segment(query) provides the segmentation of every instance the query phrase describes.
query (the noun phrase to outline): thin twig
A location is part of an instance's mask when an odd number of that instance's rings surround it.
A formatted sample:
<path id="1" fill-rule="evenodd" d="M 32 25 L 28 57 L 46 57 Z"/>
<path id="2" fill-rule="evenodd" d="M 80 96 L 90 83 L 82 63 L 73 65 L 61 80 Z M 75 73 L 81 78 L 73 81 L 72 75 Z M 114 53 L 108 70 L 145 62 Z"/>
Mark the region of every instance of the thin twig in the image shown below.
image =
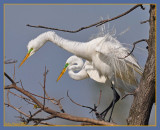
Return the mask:
<path id="1" fill-rule="evenodd" d="M 102 92 L 102 90 L 100 90 L 100 94 L 99 99 L 97 104 L 97 108 L 99 106 L 101 98 Z"/>
<path id="2" fill-rule="evenodd" d="M 98 125 L 116 125 L 116 124 L 103 121 L 101 121 L 97 120 L 84 117 L 80 117 L 71 115 L 66 113 L 61 113 L 54 110 L 48 107 L 44 107 L 43 111 L 49 114 L 59 118 L 73 121 L 78 122 L 85 122 L 92 123 Z M 23 94 L 29 98 L 42 109 L 43 108 L 43 104 L 33 96 L 27 91 L 19 87 L 14 83 L 15 84 L 11 84 L 10 86 L 5 87 L 5 89 L 14 89 L 18 91 Z M 7 78 L 11 79 L 10 76 L 9 77 L 6 73 L 5 76 L 7 75 Z"/>
<path id="3" fill-rule="evenodd" d="M 27 120 L 27 124 L 32 120 L 34 116 L 35 116 L 42 111 L 41 109 L 37 111 L 33 114 L 32 115 L 30 111 L 30 116 Z"/>
<path id="4" fill-rule="evenodd" d="M 14 65 L 14 70 L 13 79 L 15 82 L 15 62 Z"/>
<path id="5" fill-rule="evenodd" d="M 30 116 L 23 112 L 19 109 L 8 103 L 5 103 L 5 105 L 10 107 L 14 109 L 20 113 L 21 114 L 25 115 L 26 117 L 30 117 Z"/>
<path id="6" fill-rule="evenodd" d="M 7 90 L 7 100 L 8 104 L 10 104 L 9 95 L 9 90 Z"/>
<path id="7" fill-rule="evenodd" d="M 21 79 L 20 81 L 22 89 L 24 89 Z"/>
<path id="8" fill-rule="evenodd" d="M 31 95 L 44 99 L 44 98 L 44 97 L 38 95 L 33 93 L 29 92 Z M 45 98 L 45 99 L 50 100 L 56 100 L 53 98 Z"/>
<path id="9" fill-rule="evenodd" d="M 137 4 L 137 5 L 133 7 L 127 11 L 123 13 L 122 14 L 110 19 L 106 20 L 104 20 L 95 26 L 97 27 L 107 22 L 112 21 L 121 17 L 128 14 L 129 13 L 135 9 L 140 6 L 143 11 L 145 9 L 142 4 Z"/>
<path id="10" fill-rule="evenodd" d="M 101 25 L 107 22 L 112 21 L 121 17 L 129 13 L 138 7 L 142 7 L 140 8 L 144 10 L 145 9 L 142 4 L 138 4 L 136 5 L 127 11 L 123 13 L 122 14 L 110 19 L 100 21 L 100 22 L 95 23 L 88 26 L 82 27 L 74 31 L 61 29 L 55 28 L 47 27 L 40 25 L 36 26 L 28 24 L 25 26 L 37 28 L 42 28 L 47 29 L 60 31 L 72 33 L 76 33 L 81 31 L 85 29 L 92 28 L 90 27 L 96 26 L 96 27 Z"/>
<path id="11" fill-rule="evenodd" d="M 44 94 L 43 98 L 44 96 L 43 106 L 43 110 L 45 106 L 45 97 L 46 93 L 45 95 L 46 91 L 45 88 L 46 84 L 45 86 L 46 82 L 46 66 L 45 66 L 44 79 L 44 85 L 43 86 Z"/>
<path id="12" fill-rule="evenodd" d="M 46 91 L 45 94 L 47 97 L 44 98 L 50 101 L 54 104 L 56 105 L 56 103 L 54 103 L 58 101 L 54 98 L 50 98 L 47 93 Z M 33 94 L 35 96 L 39 97 L 43 99 L 44 97 Z M 40 83 L 39 83 L 43 89 L 44 89 L 43 85 Z M 54 100 L 55 102 L 53 102 Z"/>
<path id="13" fill-rule="evenodd" d="M 149 22 L 149 20 L 144 20 L 146 21 L 139 22 L 142 24 Z"/>
<path id="14" fill-rule="evenodd" d="M 119 57 L 119 59 L 124 59 L 128 57 L 128 56 L 132 54 L 135 48 L 135 46 L 136 44 L 144 41 L 147 42 L 147 39 L 143 39 L 139 40 L 133 43 L 133 46 L 131 51 L 129 52 L 131 53 L 127 53 L 129 54 L 124 57 Z"/>
<path id="15" fill-rule="evenodd" d="M 94 108 L 87 106 L 82 105 L 77 103 L 69 96 L 69 92 L 67 90 L 67 95 L 71 101 L 72 102 L 77 105 L 82 107 L 91 109 L 91 113 L 92 111 L 96 112 L 96 108 L 98 107 L 94 106 Z"/>
<path id="16" fill-rule="evenodd" d="M 22 88 L 25 92 L 26 91 L 32 95 L 43 99 L 45 98 L 44 97 L 37 95 L 26 90 L 25 90 Z M 8 86 L 5 86 L 5 89 L 10 89 L 15 88 L 14 84 L 12 84 Z M 50 100 L 56 100 L 53 98 L 46 98 L 44 99 Z"/>
<path id="17" fill-rule="evenodd" d="M 35 116 L 42 111 L 41 109 L 39 110 L 33 114 L 32 115 L 33 118 Z"/>
<path id="18" fill-rule="evenodd" d="M 65 112 L 60 102 L 63 98 L 61 98 L 58 100 L 54 98 L 50 98 L 47 93 L 45 90 L 45 94 L 47 97 L 48 98 L 44 98 L 50 101 L 55 105 L 58 105 L 61 111 L 61 112 L 65 113 Z M 43 85 L 40 83 L 40 84 L 44 90 L 44 88 Z M 53 103 L 53 101 L 54 101 L 54 102 Z"/>
<path id="19" fill-rule="evenodd" d="M 46 118 L 30 118 L 29 122 L 30 121 L 35 121 L 33 120 L 40 121 L 49 120 L 55 118 L 57 116 L 54 115 L 52 115 Z"/>
<path id="20" fill-rule="evenodd" d="M 4 72 L 4 75 L 10 80 L 12 84 L 16 84 L 12 78 L 11 80 L 11 77 L 7 74 Z"/>
<path id="21" fill-rule="evenodd" d="M 128 93 L 124 95 L 121 99 L 122 100 L 128 96 L 131 95 L 135 95 L 135 92 L 131 93 Z"/>
<path id="22" fill-rule="evenodd" d="M 18 97 L 22 99 L 28 103 L 32 105 L 35 105 L 30 99 L 25 97 L 21 95 L 18 95 L 14 93 L 9 90 L 7 91 L 12 94 L 13 94 L 13 95 Z"/>
<path id="23" fill-rule="evenodd" d="M 17 63 L 17 60 L 11 59 L 9 59 L 5 61 L 4 64 L 10 64 Z"/>

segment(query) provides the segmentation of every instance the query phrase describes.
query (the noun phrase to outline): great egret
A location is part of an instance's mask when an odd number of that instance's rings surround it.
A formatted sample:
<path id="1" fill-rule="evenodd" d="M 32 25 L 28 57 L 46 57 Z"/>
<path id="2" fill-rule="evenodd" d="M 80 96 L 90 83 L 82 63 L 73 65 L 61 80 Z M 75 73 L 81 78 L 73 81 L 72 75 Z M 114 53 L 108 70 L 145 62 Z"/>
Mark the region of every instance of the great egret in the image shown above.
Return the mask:
<path id="1" fill-rule="evenodd" d="M 90 62 L 98 73 L 100 77 L 103 76 L 111 82 L 112 87 L 114 95 L 114 98 L 112 102 L 107 109 L 102 112 L 101 115 L 103 119 L 104 119 L 109 109 L 112 108 L 109 120 L 110 121 L 115 103 L 119 100 L 119 96 L 114 87 L 115 86 L 120 87 L 120 89 L 129 92 L 133 92 L 138 84 L 137 75 L 141 75 L 142 74 L 142 70 L 134 56 L 132 54 L 128 56 L 129 51 L 127 48 L 123 47 L 121 43 L 116 39 L 114 38 L 108 33 L 105 36 L 96 38 L 88 42 L 83 43 L 81 42 L 71 41 L 63 38 L 59 36 L 54 32 L 53 31 L 49 31 L 39 35 L 38 37 L 34 39 L 29 42 L 27 48 L 28 48 L 28 52 L 27 54 L 21 63 L 19 67 L 26 61 L 26 59 L 32 55 L 42 47 L 47 41 L 51 41 L 52 42 L 58 46 L 79 57 L 80 57 Z M 122 85 L 119 86 L 119 85 L 117 81 L 120 81 Z M 123 57 L 127 56 L 126 58 Z"/>
<path id="2" fill-rule="evenodd" d="M 66 71 L 67 69 L 68 71 L 68 73 L 71 78 L 75 80 L 82 80 L 88 78 L 90 78 L 96 81 L 101 83 L 105 83 L 106 82 L 106 78 L 103 76 L 100 77 L 98 72 L 93 66 L 91 62 L 90 64 L 90 62 L 86 60 L 84 64 L 82 58 L 78 57 L 74 55 L 70 57 L 67 60 L 63 70 L 62 71 L 60 75 L 57 80 L 58 83 L 59 80 Z M 73 72 L 75 71 L 80 71 L 78 72 Z"/>

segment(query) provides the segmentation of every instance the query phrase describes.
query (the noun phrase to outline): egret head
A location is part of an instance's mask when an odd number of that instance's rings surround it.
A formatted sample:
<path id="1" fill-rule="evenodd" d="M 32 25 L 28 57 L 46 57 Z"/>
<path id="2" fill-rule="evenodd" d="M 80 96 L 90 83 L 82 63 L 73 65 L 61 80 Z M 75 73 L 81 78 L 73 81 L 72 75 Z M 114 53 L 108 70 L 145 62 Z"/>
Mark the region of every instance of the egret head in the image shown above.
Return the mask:
<path id="1" fill-rule="evenodd" d="M 56 81 L 58 82 L 59 80 L 66 71 L 69 65 L 69 63 L 66 63 L 62 71 Z"/>
<path id="2" fill-rule="evenodd" d="M 34 40 L 31 40 L 28 44 L 27 48 L 28 50 L 28 51 L 25 57 L 22 61 L 20 65 L 19 66 L 19 67 L 32 55 L 38 50 L 40 49 L 36 46 L 36 45 Z"/>
<path id="3" fill-rule="evenodd" d="M 77 70 L 78 69 L 79 71 L 78 66 L 80 69 L 83 65 L 83 63 L 82 59 L 74 55 L 68 58 L 64 67 L 61 73 L 57 79 L 57 83 L 59 80 L 66 71 L 67 69 L 70 70 Z"/>

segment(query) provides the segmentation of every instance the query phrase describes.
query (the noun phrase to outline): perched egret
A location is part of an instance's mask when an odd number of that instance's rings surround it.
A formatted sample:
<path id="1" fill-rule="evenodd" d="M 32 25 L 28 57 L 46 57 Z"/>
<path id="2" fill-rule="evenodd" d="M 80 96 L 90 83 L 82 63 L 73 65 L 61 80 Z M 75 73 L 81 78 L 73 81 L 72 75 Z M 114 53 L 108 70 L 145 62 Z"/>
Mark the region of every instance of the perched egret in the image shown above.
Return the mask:
<path id="1" fill-rule="evenodd" d="M 84 59 L 89 62 L 89 63 L 99 75 L 98 78 L 105 77 L 106 81 L 110 81 L 111 85 L 111 87 L 113 90 L 114 98 L 112 102 L 106 110 L 105 110 L 101 113 L 102 119 L 104 119 L 109 109 L 111 109 L 111 113 L 109 118 L 109 122 L 110 121 L 115 103 L 119 100 L 120 97 L 118 93 L 116 92 L 115 87 L 116 86 L 119 90 L 129 92 L 133 92 L 137 86 L 138 84 L 138 76 L 142 74 L 142 69 L 135 58 L 132 54 L 128 56 L 127 56 L 130 51 L 121 44 L 118 40 L 114 38 L 108 33 L 102 37 L 99 37 L 92 40 L 88 42 L 83 43 L 81 42 L 71 41 L 63 38 L 59 36 L 54 32 L 53 31 L 49 31 L 39 35 L 38 37 L 34 39 L 29 42 L 27 48 L 28 48 L 28 52 L 27 54 L 21 63 L 19 67 L 26 61 L 26 59 L 32 55 L 42 47 L 47 41 L 51 41 L 52 42 L 58 46 L 79 57 Z M 84 73 L 87 73 L 92 79 L 96 79 L 93 74 L 91 77 L 87 71 Z M 66 64 L 65 68 L 68 68 L 66 67 L 70 64 Z M 65 71 L 65 69 L 63 70 L 61 76 Z"/>

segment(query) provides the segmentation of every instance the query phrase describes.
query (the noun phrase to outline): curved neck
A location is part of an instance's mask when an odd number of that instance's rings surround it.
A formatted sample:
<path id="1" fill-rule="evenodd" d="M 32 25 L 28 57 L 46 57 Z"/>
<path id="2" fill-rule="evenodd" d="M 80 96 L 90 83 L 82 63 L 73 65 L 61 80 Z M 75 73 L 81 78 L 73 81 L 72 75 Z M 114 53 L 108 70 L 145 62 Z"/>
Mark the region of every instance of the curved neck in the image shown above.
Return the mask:
<path id="1" fill-rule="evenodd" d="M 86 43 L 84 43 L 73 41 L 68 40 L 61 37 L 56 34 L 55 32 L 49 31 L 50 32 L 46 32 L 40 35 L 39 37 L 44 37 L 39 39 L 43 40 L 41 41 L 41 43 L 43 42 L 44 45 L 47 41 L 50 41 L 62 48 L 71 53 L 79 57 L 89 60 L 91 60 L 91 58 L 89 54 L 88 53 L 88 44 Z"/>
<path id="2" fill-rule="evenodd" d="M 68 58 L 66 62 L 67 63 L 69 63 L 68 70 L 68 72 L 69 76 L 75 80 L 81 80 L 89 77 L 88 76 L 88 75 L 85 69 L 84 68 L 83 64 L 84 66 L 84 64 L 82 59 L 76 56 L 72 56 Z M 73 72 L 75 71 L 80 71 L 78 72 Z"/>
<path id="3" fill-rule="evenodd" d="M 71 78 L 75 80 L 82 80 L 88 78 L 88 74 L 87 73 L 84 69 L 81 69 L 80 71 L 76 73 L 72 70 L 69 70 L 68 73 Z"/>

